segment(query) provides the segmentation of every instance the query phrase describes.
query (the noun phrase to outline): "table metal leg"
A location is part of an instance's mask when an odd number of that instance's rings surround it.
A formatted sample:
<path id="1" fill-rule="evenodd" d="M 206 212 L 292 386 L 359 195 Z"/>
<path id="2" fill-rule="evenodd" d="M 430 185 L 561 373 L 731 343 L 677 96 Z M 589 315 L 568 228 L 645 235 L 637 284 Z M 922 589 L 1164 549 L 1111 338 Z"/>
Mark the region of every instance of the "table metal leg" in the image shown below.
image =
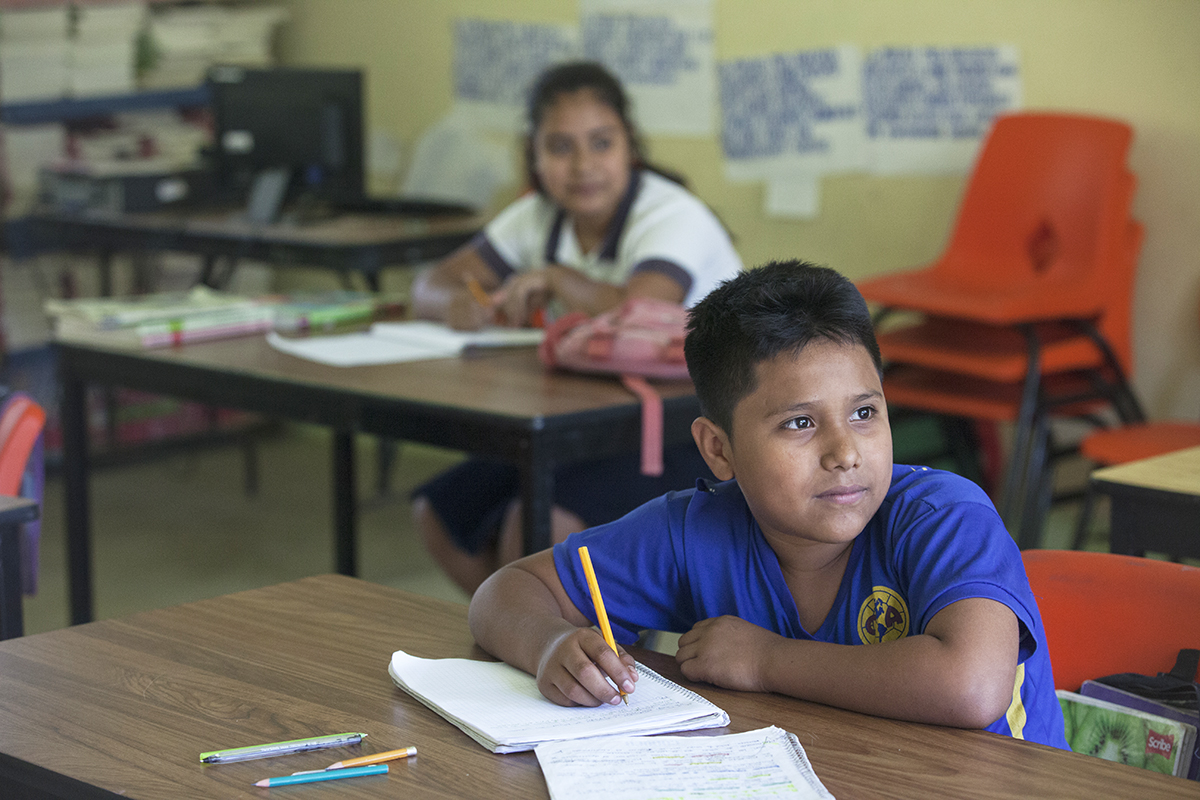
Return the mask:
<path id="1" fill-rule="evenodd" d="M 70 374 L 69 367 L 60 362 L 60 370 L 63 477 L 67 540 L 68 574 L 68 590 L 71 624 L 89 623 L 93 618 L 93 599 L 90 538 L 89 452 L 86 412 L 86 387 L 84 382 Z"/>
<path id="2" fill-rule="evenodd" d="M 520 482 L 524 535 L 524 552 L 528 554 L 540 551 L 551 545 L 551 510 L 553 505 L 554 483 L 553 462 L 543 454 L 537 443 L 529 443 L 525 459 L 520 463 Z"/>
<path id="3" fill-rule="evenodd" d="M 22 527 L 20 523 L 0 523 L 0 640 L 23 636 L 23 603 L 21 579 L 20 550 L 20 540 Z"/>
<path id="4" fill-rule="evenodd" d="M 356 489 L 353 433 L 335 429 L 333 433 L 333 459 L 335 554 L 336 569 L 342 575 L 357 576 L 356 531 Z"/>

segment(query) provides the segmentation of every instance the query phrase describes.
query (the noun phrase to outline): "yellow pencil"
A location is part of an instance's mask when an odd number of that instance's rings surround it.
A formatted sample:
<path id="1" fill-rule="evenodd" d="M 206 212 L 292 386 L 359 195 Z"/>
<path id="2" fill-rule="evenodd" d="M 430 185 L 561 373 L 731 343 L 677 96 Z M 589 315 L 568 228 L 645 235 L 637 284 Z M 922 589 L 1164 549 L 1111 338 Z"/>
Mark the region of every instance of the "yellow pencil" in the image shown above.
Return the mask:
<path id="1" fill-rule="evenodd" d="M 491 302 L 491 298 L 476 278 L 472 275 L 468 274 L 465 279 L 468 288 L 478 304 L 484 307 L 490 306 Z"/>
<path id="2" fill-rule="evenodd" d="M 580 546 L 578 551 L 584 570 L 601 632 L 606 642 L 615 654 L 619 654 L 610 626 L 603 601 L 588 550 L 587 546 Z M 627 703 L 627 694 L 618 687 L 623 702 Z"/>

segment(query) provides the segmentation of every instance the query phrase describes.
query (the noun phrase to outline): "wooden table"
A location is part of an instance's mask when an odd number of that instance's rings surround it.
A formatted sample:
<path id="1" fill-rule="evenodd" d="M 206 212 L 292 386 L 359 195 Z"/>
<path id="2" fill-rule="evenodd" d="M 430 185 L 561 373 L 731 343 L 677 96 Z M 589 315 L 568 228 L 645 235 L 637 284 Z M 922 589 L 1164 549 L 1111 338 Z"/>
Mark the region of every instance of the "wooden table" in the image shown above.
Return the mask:
<path id="1" fill-rule="evenodd" d="M 548 792 L 533 753 L 493 755 L 392 684 L 386 669 L 394 649 L 425 657 L 484 657 L 467 632 L 465 607 L 331 574 L 0 643 L 0 796 L 26 798 L 263 798 L 250 784 L 261 778 L 321 767 L 340 757 L 413 745 L 418 757 L 394 763 L 388 775 L 280 790 L 309 798 L 546 798 Z M 797 735 L 821 780 L 837 798 L 1021 798 L 1176 798 L 1200 793 L 1195 783 L 988 733 L 887 720 L 774 695 L 734 692 L 684 681 L 671 657 L 637 650 L 637 656 L 659 672 L 703 694 L 730 714 L 731 726 L 714 733 L 747 731 L 774 724 Z M 199 752 L 342 731 L 365 731 L 370 737 L 358 747 L 222 765 L 201 765 Z"/>
<path id="2" fill-rule="evenodd" d="M 1111 499 L 1110 548 L 1112 552 L 1139 556 L 1150 550 L 1184 557 L 1200 557 L 1200 446 L 1093 471 L 1090 479 L 1095 489 L 1108 495 Z"/>
<path id="3" fill-rule="evenodd" d="M 360 274 L 373 290 L 378 290 L 381 271 L 387 266 L 416 264 L 442 257 L 470 239 L 483 223 L 481 217 L 470 215 L 425 216 L 392 214 L 345 214 L 303 225 L 248 223 L 233 211 L 174 211 L 136 214 L 70 213 L 39 209 L 8 224 L 7 237 L 16 257 L 52 248 L 95 252 L 99 258 L 102 296 L 111 294 L 111 263 L 113 255 L 120 252 L 175 251 L 198 254 L 206 260 L 202 281 L 214 286 L 222 282 L 218 264 L 223 261 L 229 271 L 242 259 L 261 261 L 277 266 L 317 266 L 345 275 Z"/>
<path id="4" fill-rule="evenodd" d="M 0 640 L 23 635 L 23 595 L 20 541 L 24 523 L 37 519 L 41 511 L 38 502 L 29 498 L 0 496 Z"/>
<path id="5" fill-rule="evenodd" d="M 92 621 L 88 441 L 84 392 L 88 383 L 131 388 L 327 426 L 333 430 L 335 569 L 342 574 L 356 574 L 355 474 L 352 445 L 355 432 L 415 441 L 507 459 L 519 466 L 527 552 L 548 546 L 555 464 L 640 451 L 641 405 L 615 378 L 547 371 L 532 348 L 494 350 L 478 356 L 363 367 L 331 367 L 275 351 L 261 335 L 155 350 L 123 348 L 83 342 L 56 342 L 61 401 L 70 606 L 72 623 Z M 690 442 L 690 425 L 700 410 L 690 381 L 656 382 L 664 400 L 664 442 Z"/>

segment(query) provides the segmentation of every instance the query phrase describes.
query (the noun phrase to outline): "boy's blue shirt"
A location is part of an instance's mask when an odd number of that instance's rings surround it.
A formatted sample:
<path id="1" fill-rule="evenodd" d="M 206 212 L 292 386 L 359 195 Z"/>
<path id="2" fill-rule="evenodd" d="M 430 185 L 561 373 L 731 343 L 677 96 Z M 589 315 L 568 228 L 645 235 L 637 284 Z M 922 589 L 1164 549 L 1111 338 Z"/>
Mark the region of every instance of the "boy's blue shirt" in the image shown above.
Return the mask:
<path id="1" fill-rule="evenodd" d="M 752 516 L 736 480 L 666 495 L 646 504 L 617 521 L 575 534 L 553 549 L 557 572 L 569 597 L 584 614 L 596 620 L 576 548 L 587 544 L 616 639 L 631 645 L 643 629 L 686 632 L 699 620 L 730 614 L 790 638 L 846 644 L 870 644 L 920 632 L 940 609 L 963 598 L 987 597 L 1010 607 L 1021 623 L 1020 664 L 1012 706 L 987 730 L 1068 749 L 1041 622 L 1017 547 L 985 493 L 971 482 L 952 473 L 896 464 L 887 496 L 862 533 L 856 538 L 835 603 L 821 626 L 811 634 L 803 628 L 776 556 Z"/>

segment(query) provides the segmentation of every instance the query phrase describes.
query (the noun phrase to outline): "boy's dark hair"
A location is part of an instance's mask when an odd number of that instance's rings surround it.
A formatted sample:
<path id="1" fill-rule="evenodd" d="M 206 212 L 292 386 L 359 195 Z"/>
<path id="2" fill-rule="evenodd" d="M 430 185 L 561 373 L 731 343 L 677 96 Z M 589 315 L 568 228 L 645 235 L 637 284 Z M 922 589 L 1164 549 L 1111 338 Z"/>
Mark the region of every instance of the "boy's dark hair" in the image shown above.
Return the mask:
<path id="1" fill-rule="evenodd" d="M 703 414 L 731 435 L 735 404 L 756 389 L 756 365 L 784 352 L 798 354 L 811 340 L 820 339 L 865 347 L 879 371 L 883 366 L 869 310 L 862 296 L 852 282 L 834 270 L 795 260 L 771 262 L 726 280 L 691 309 L 685 343 L 685 355 L 689 373 L 695 385 Z"/>

